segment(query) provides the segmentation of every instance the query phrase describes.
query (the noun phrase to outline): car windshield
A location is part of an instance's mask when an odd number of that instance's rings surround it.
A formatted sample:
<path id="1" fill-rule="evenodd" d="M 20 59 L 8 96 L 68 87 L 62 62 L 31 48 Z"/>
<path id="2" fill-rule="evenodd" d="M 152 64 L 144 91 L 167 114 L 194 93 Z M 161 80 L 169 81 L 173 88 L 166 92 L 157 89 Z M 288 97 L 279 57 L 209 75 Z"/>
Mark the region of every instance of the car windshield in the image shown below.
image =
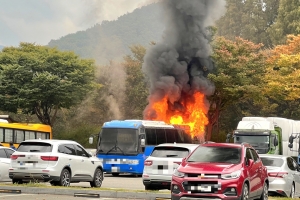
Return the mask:
<path id="1" fill-rule="evenodd" d="M 20 144 L 17 151 L 22 152 L 52 152 L 52 145 L 48 143 L 38 142 L 24 142 Z"/>
<path id="2" fill-rule="evenodd" d="M 267 166 L 280 167 L 283 165 L 284 161 L 283 159 L 279 158 L 260 157 L 262 161 L 264 166 Z"/>
<path id="3" fill-rule="evenodd" d="M 186 157 L 189 153 L 189 150 L 187 148 L 177 147 L 155 147 L 151 155 L 153 157 L 169 157 L 178 158 L 182 158 Z"/>
<path id="4" fill-rule="evenodd" d="M 241 159 L 241 148 L 234 147 L 230 147 L 208 146 L 200 146 L 195 150 L 187 160 L 187 162 L 199 162 L 218 163 L 226 163 L 235 164 L 240 163 Z"/>

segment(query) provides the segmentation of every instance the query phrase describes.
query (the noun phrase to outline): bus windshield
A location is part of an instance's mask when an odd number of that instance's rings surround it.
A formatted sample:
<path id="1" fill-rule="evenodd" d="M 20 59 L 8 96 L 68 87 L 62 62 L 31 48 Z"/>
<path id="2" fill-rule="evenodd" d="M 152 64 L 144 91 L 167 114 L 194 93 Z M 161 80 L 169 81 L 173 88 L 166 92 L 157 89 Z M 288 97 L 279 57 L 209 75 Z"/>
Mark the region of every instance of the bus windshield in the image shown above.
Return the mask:
<path id="1" fill-rule="evenodd" d="M 122 128 L 103 128 L 100 134 L 100 138 L 98 148 L 98 153 L 105 154 L 119 154 L 128 155 L 137 154 L 138 152 L 138 132 L 136 129 Z"/>

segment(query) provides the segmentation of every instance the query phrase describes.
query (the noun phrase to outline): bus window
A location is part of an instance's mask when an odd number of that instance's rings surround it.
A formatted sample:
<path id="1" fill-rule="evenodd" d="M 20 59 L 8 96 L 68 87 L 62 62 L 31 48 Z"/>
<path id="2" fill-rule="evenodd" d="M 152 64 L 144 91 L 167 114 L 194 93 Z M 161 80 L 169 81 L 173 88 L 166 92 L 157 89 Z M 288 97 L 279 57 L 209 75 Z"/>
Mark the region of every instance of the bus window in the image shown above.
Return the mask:
<path id="1" fill-rule="evenodd" d="M 166 142 L 171 143 L 178 142 L 178 139 L 177 141 L 176 135 L 178 134 L 176 129 L 168 129 L 164 130 L 166 131 Z"/>
<path id="2" fill-rule="evenodd" d="M 24 141 L 24 131 L 22 130 L 15 130 L 14 133 L 14 142 L 17 143 L 22 143 L 20 142 Z"/>
<path id="3" fill-rule="evenodd" d="M 31 131 L 25 131 L 25 140 L 32 139 L 36 139 L 35 134 L 35 132 Z"/>
<path id="4" fill-rule="evenodd" d="M 12 141 L 13 141 L 13 130 L 11 129 L 5 129 L 4 131 L 5 135 L 4 133 L 4 140 L 6 141 L 3 141 L 8 143 Z"/>
<path id="5" fill-rule="evenodd" d="M 156 142 L 157 140 L 155 132 L 155 129 L 147 128 L 146 129 L 146 144 L 149 145 L 155 145 L 158 143 Z"/>
<path id="6" fill-rule="evenodd" d="M 159 128 L 160 129 L 156 129 L 157 144 L 166 143 L 166 138 L 165 129 Z"/>
<path id="7" fill-rule="evenodd" d="M 37 137 L 36 135 L 37 139 L 41 138 L 39 139 L 48 139 L 47 134 L 48 133 L 44 133 L 38 132 L 36 133 Z"/>
<path id="8" fill-rule="evenodd" d="M 4 142 L 4 129 L 2 128 L 0 128 L 0 142 Z"/>

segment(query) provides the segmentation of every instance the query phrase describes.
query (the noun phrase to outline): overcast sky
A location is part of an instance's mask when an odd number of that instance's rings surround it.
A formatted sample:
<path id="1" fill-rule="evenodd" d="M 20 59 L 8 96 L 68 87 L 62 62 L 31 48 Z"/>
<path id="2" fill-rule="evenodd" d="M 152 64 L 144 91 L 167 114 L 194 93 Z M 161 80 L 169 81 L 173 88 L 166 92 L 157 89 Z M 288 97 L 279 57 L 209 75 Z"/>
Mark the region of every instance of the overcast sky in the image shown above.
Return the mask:
<path id="1" fill-rule="evenodd" d="M 156 0 L 0 0 L 0 45 L 7 46 L 18 46 L 20 42 L 27 42 L 45 45 L 52 39 L 57 39 L 68 34 L 89 28 L 98 23 L 100 23 L 104 20 L 116 20 L 118 17 L 131 12 L 135 9 L 155 1 Z"/>

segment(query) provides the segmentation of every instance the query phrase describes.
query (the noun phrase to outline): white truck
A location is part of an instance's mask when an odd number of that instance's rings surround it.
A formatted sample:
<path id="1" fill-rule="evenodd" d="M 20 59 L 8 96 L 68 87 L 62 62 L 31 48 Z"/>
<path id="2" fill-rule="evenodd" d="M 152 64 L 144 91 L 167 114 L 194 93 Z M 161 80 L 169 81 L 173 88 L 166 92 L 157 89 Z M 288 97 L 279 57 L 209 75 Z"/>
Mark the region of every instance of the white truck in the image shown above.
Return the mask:
<path id="1" fill-rule="evenodd" d="M 233 133 L 234 143 L 240 143 L 245 142 L 249 143 L 257 150 L 259 154 L 275 154 L 293 156 L 291 157 L 297 158 L 297 161 L 300 165 L 299 154 L 299 141 L 300 125 L 300 121 L 277 117 L 243 117 L 242 120 L 238 124 L 237 129 Z M 229 141 L 230 135 L 227 136 L 227 142 Z"/>

